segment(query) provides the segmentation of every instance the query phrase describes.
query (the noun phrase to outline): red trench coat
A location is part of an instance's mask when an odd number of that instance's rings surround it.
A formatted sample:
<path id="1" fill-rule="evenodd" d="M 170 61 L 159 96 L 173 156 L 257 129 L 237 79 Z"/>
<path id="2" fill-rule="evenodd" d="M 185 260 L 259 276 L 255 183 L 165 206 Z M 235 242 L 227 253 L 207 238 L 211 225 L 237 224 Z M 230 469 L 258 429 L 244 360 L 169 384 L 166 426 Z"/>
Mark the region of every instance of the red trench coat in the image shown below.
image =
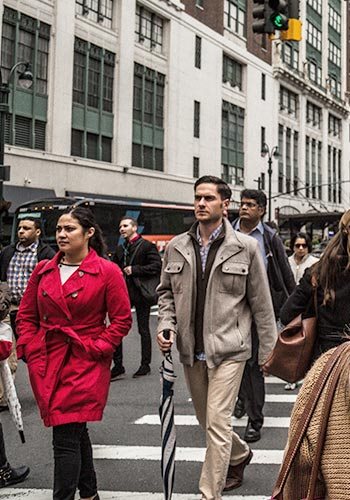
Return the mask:
<path id="1" fill-rule="evenodd" d="M 58 265 L 63 254 L 59 253 L 51 260 L 40 262 L 33 272 L 21 302 L 17 317 L 17 325 L 19 336 L 17 347 L 18 358 L 25 357 L 27 362 L 31 384 L 45 425 L 52 426 L 75 422 L 100 421 L 107 399 L 110 382 L 110 365 L 114 350 L 128 333 L 131 326 L 131 315 L 130 304 L 124 279 L 117 265 L 100 257 L 91 249 L 79 268 L 62 286 Z M 110 323 L 107 328 L 105 321 L 107 311 Z"/>

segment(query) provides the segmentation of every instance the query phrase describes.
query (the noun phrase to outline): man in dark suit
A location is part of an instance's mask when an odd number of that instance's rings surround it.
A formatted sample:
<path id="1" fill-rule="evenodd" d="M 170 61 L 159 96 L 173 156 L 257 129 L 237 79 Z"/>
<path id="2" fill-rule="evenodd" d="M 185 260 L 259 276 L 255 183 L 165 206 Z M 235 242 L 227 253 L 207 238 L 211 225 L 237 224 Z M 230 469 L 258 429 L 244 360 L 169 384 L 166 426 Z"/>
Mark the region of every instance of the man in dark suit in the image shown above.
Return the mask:
<path id="1" fill-rule="evenodd" d="M 276 231 L 262 221 L 266 211 L 267 199 L 263 191 L 252 189 L 246 189 L 241 192 L 241 200 L 239 212 L 239 219 L 233 222 L 233 228 L 237 231 L 244 233 L 256 239 L 258 242 L 267 272 L 276 321 L 279 319 L 280 311 L 283 304 L 295 287 L 295 281 L 285 250 L 283 243 Z M 237 418 L 241 418 L 246 411 L 248 418 L 248 422 L 244 437 L 246 442 L 254 442 L 260 439 L 264 419 L 263 410 L 265 399 L 265 387 L 264 378 L 258 363 L 258 353 L 259 343 L 254 322 L 252 328 L 252 356 L 246 364 L 234 413 Z"/>
<path id="2" fill-rule="evenodd" d="M 113 260 L 123 271 L 126 281 L 131 303 L 135 307 L 137 319 L 138 329 L 141 339 L 141 363 L 139 368 L 133 375 L 134 379 L 150 373 L 151 353 L 151 338 L 149 324 L 151 306 L 146 301 L 142 295 L 139 287 L 139 283 L 153 276 L 158 277 L 159 282 L 161 267 L 161 260 L 159 254 L 155 245 L 141 237 L 137 232 L 138 226 L 136 220 L 130 217 L 126 217 L 120 221 L 119 227 L 119 231 L 121 235 L 125 240 L 123 244 L 118 246 L 115 254 Z M 116 350 L 113 357 L 114 365 L 111 371 L 111 381 L 116 380 L 122 377 L 125 373 L 123 362 L 122 343 Z"/>

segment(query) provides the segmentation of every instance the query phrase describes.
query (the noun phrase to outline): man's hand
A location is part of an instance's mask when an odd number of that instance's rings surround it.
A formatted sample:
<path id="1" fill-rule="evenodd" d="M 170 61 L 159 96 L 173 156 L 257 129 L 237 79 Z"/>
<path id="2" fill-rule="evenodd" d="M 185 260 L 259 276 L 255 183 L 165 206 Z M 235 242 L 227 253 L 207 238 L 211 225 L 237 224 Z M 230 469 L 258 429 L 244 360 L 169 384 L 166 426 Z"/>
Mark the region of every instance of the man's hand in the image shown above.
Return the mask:
<path id="1" fill-rule="evenodd" d="M 166 352 L 170 350 L 174 342 L 175 337 L 175 333 L 172 331 L 170 331 L 170 339 L 165 339 L 163 335 L 163 332 L 160 332 L 157 336 L 157 342 L 159 347 L 162 352 Z"/>
<path id="2" fill-rule="evenodd" d="M 132 266 L 128 266 L 124 268 L 123 271 L 125 274 L 129 276 L 132 275 Z"/>

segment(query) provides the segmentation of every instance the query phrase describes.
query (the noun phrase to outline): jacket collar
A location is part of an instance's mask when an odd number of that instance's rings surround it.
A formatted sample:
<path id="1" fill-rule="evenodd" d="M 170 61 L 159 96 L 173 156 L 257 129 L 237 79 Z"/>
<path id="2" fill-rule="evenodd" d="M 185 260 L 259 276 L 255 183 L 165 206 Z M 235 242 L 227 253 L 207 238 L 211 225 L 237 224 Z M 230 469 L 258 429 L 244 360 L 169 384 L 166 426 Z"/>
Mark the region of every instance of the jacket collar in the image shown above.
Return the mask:
<path id="1" fill-rule="evenodd" d="M 98 274 L 99 270 L 99 257 L 94 249 L 90 248 L 89 252 L 79 267 L 79 271 L 82 271 L 91 274 Z M 58 252 L 52 259 L 47 262 L 39 272 L 40 275 L 46 272 L 51 271 L 57 267 L 63 255 L 63 252 Z"/>
<path id="2" fill-rule="evenodd" d="M 225 231 L 225 235 L 223 243 L 220 246 L 217 253 L 215 261 L 218 262 L 222 262 L 226 260 L 236 254 L 242 251 L 242 250 L 246 245 L 241 241 L 239 232 L 234 231 L 228 219 L 224 218 L 223 221 Z M 193 250 L 193 246 L 191 238 L 191 228 L 189 232 L 183 235 L 183 238 L 178 239 L 175 244 L 175 248 L 180 252 L 189 263 L 191 263 L 191 257 Z"/>

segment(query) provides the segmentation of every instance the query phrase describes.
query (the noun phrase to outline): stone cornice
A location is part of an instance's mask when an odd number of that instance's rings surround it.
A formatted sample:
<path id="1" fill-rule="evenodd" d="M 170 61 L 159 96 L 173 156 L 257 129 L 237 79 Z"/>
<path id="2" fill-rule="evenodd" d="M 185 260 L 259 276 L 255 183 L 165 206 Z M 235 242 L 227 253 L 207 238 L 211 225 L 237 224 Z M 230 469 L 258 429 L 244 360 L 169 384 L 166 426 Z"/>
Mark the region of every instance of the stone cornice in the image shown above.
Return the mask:
<path id="1" fill-rule="evenodd" d="M 183 3 L 179 0 L 160 0 L 166 3 L 168 5 L 174 8 L 178 11 L 184 11 L 185 9 L 185 7 Z"/>
<path id="2" fill-rule="evenodd" d="M 286 83 L 290 83 L 302 91 L 302 93 L 311 96 L 328 108 L 334 110 L 344 118 L 349 117 L 349 105 L 344 101 L 328 94 L 327 89 L 313 84 L 309 80 L 305 78 L 304 74 L 296 70 L 290 70 L 283 66 L 279 66 L 275 65 L 273 68 L 273 76 L 278 79 Z"/>

